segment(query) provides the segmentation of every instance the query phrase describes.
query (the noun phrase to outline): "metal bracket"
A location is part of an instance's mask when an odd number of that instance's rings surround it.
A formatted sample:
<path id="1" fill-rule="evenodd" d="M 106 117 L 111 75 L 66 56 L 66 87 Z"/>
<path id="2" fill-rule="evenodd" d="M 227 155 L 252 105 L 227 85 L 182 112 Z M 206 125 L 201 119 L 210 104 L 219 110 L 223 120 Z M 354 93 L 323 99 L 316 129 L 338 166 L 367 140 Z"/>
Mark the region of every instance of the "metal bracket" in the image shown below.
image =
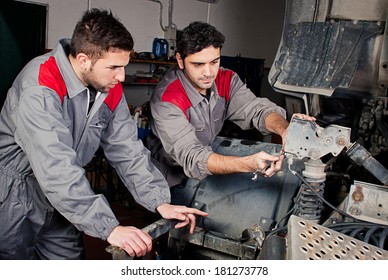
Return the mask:
<path id="1" fill-rule="evenodd" d="M 286 157 L 291 157 L 295 156 L 300 159 L 309 158 L 316 160 L 321 158 L 327 154 L 330 153 L 336 156 L 346 147 L 349 146 L 351 129 L 346 127 L 335 125 L 330 125 L 325 128 L 320 127 L 315 122 L 294 118 L 290 122 L 287 132 L 287 135 L 284 150 Z"/>

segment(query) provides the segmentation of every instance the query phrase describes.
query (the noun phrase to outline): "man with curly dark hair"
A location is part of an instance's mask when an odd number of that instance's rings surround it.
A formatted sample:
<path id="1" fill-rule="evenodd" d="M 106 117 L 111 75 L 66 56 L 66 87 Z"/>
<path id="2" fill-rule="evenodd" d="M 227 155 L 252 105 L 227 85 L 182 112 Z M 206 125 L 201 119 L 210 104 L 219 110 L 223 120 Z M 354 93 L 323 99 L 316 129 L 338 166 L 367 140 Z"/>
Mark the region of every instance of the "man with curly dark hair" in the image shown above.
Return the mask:
<path id="1" fill-rule="evenodd" d="M 273 133 L 280 135 L 284 141 L 288 125 L 285 110 L 267 99 L 256 97 L 233 71 L 220 67 L 220 55 L 225 39 L 224 35 L 213 26 L 207 23 L 197 21 L 192 23 L 182 30 L 181 36 L 177 42 L 176 55 L 178 67 L 169 72 L 157 86 L 150 101 L 152 134 L 146 141 L 146 145 L 151 151 L 156 163 L 169 183 L 170 187 L 183 183 L 187 177 L 202 179 L 209 175 L 216 174 L 227 174 L 243 172 L 254 172 L 261 169 L 264 176 L 269 177 L 281 169 L 283 156 L 271 155 L 263 151 L 247 156 L 228 156 L 215 153 L 210 146 L 221 130 L 225 121 L 230 120 L 243 129 L 255 128 L 264 134 Z M 295 115 L 307 119 L 314 120 L 314 118 L 300 114 Z"/>

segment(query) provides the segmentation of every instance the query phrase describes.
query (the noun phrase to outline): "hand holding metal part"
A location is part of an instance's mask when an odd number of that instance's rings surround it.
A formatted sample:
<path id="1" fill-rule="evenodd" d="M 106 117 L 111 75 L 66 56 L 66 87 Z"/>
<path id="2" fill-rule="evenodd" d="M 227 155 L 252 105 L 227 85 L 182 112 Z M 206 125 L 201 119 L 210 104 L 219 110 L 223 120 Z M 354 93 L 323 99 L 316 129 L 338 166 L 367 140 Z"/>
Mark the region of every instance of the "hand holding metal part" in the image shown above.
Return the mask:
<path id="1" fill-rule="evenodd" d="M 275 161 L 271 161 L 267 160 L 266 163 L 266 164 L 263 168 L 259 169 L 258 169 L 254 172 L 253 173 L 252 181 L 257 181 L 258 177 L 261 176 L 266 177 L 270 177 L 275 174 L 278 169 L 280 169 L 281 164 L 283 159 L 284 152 L 282 148 L 281 153 L 273 155 L 279 157 L 279 160 Z"/>
<path id="2" fill-rule="evenodd" d="M 270 163 L 268 163 L 264 166 L 265 167 L 261 169 L 257 169 L 253 174 L 255 175 L 252 177 L 252 181 L 257 181 L 257 180 L 259 176 L 263 176 L 266 177 L 266 175 L 264 173 L 268 168 L 270 165 Z"/>
<path id="3" fill-rule="evenodd" d="M 142 231 L 143 231 L 149 235 L 153 240 L 157 238 L 166 233 L 175 226 L 178 221 L 165 219 L 163 219 L 163 218 L 159 220 L 150 225 L 149 225 L 142 229 Z M 112 259 L 115 260 L 131 260 L 135 257 L 128 255 L 128 254 L 125 250 L 120 248 L 120 247 L 112 245 L 109 245 L 105 250 L 110 253 L 112 254 Z"/>

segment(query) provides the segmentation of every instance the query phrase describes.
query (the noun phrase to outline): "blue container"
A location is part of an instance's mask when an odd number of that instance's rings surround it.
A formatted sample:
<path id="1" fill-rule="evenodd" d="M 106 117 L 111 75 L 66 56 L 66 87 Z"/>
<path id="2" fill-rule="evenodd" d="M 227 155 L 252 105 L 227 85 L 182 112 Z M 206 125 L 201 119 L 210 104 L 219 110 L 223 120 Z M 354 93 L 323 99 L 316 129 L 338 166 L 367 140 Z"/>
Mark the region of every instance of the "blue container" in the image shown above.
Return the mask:
<path id="1" fill-rule="evenodd" d="M 153 42 L 153 49 L 152 51 L 156 59 L 157 58 L 159 59 L 162 58 L 168 59 L 168 55 L 169 45 L 167 40 L 159 38 L 155 38 Z"/>

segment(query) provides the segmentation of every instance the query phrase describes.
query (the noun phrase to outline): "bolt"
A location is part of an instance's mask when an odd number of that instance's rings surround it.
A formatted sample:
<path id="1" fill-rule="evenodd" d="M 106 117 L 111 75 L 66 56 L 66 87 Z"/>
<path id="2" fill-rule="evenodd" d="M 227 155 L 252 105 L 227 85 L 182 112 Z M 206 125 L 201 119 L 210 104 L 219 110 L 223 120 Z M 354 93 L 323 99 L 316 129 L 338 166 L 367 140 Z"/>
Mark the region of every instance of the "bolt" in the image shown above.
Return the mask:
<path id="1" fill-rule="evenodd" d="M 352 197 L 354 201 L 359 202 L 363 200 L 363 195 L 362 188 L 360 187 L 356 187 L 356 190 L 352 193 Z"/>
<path id="2" fill-rule="evenodd" d="M 349 210 L 352 215 L 361 215 L 362 213 L 362 211 L 357 207 L 351 207 Z"/>
<path id="3" fill-rule="evenodd" d="M 341 146 L 345 146 L 347 142 L 345 138 L 341 136 L 341 138 L 340 136 L 337 140 L 337 144 Z"/>
<path id="4" fill-rule="evenodd" d="M 330 138 L 326 138 L 324 142 L 325 142 L 326 145 L 331 145 L 332 143 L 332 139 Z"/>

